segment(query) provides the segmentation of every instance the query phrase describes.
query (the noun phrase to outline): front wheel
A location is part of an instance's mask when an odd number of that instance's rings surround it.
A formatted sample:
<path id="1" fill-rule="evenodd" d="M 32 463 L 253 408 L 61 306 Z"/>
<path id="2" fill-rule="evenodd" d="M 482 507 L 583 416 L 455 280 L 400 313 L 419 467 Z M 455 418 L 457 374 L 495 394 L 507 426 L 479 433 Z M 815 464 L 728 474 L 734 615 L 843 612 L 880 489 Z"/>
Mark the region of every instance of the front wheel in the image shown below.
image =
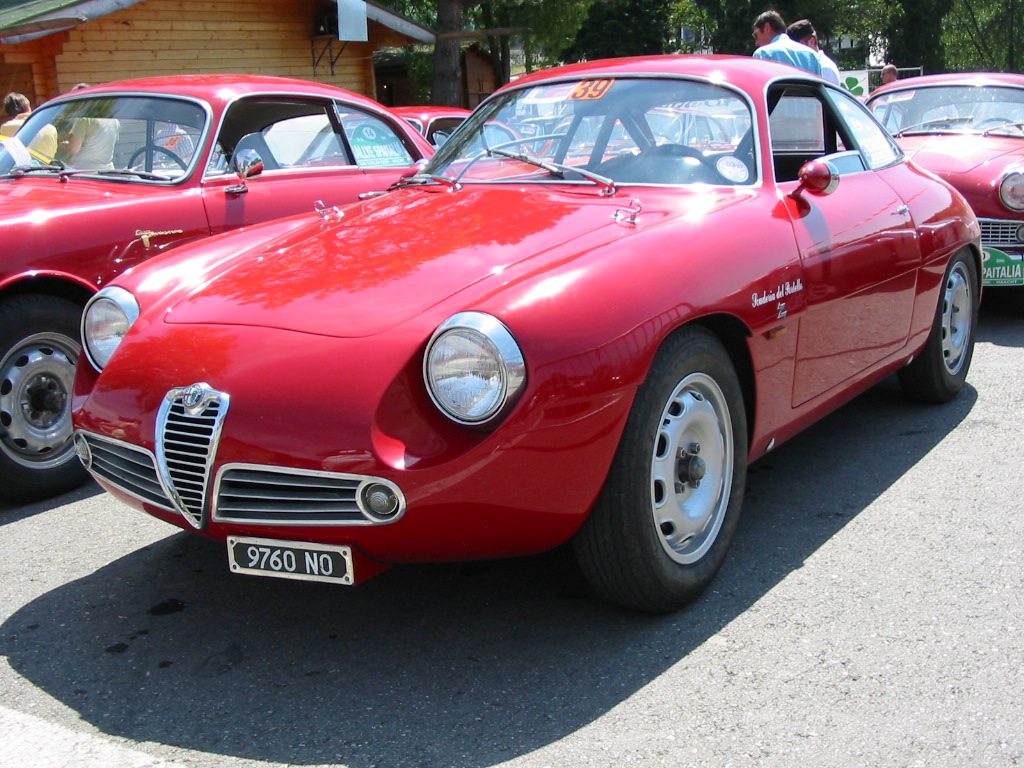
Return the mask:
<path id="1" fill-rule="evenodd" d="M 904 393 L 912 399 L 932 403 L 947 402 L 957 395 L 965 382 L 972 358 L 975 341 L 979 307 L 978 277 L 971 258 L 962 250 L 953 257 L 946 271 L 930 335 L 923 350 L 911 363 L 898 371 L 898 379 Z"/>
<path id="2" fill-rule="evenodd" d="M 607 599 L 632 609 L 666 613 L 684 606 L 706 588 L 720 568 L 737 526 L 745 481 L 747 449 L 746 419 L 741 388 L 731 361 L 718 339 L 704 328 L 692 327 L 681 330 L 660 349 L 634 404 L 608 478 L 595 507 L 574 540 L 577 559 L 593 590 Z"/>
<path id="3" fill-rule="evenodd" d="M 8 501 L 23 503 L 53 496 L 79 486 L 88 476 L 75 454 L 72 440 L 71 397 L 75 365 L 80 352 L 79 329 L 80 308 L 72 302 L 55 297 L 32 295 L 15 297 L 0 304 L 0 496 Z"/>

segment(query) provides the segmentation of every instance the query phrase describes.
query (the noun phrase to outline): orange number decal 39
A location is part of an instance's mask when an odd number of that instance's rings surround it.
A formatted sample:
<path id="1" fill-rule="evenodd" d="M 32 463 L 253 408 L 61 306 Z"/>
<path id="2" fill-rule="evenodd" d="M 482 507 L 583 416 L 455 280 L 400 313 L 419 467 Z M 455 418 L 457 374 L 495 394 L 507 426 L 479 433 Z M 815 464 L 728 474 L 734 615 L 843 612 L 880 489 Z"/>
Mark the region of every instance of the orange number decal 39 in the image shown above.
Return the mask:
<path id="1" fill-rule="evenodd" d="M 585 80 L 580 82 L 569 96 L 569 100 L 598 100 L 604 97 L 608 92 L 614 82 L 614 79 L 600 79 L 596 80 Z"/>

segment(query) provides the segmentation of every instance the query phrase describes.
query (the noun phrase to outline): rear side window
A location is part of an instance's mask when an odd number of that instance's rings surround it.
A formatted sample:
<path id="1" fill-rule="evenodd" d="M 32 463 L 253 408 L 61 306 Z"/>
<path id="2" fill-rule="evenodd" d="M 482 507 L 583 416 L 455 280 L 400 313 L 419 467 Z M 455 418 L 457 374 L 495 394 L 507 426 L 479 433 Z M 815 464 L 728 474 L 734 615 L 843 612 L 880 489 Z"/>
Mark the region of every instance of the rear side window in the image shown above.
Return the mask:
<path id="1" fill-rule="evenodd" d="M 404 167 L 412 164 L 413 158 L 402 139 L 388 123 L 374 116 L 354 110 L 339 110 L 339 115 L 346 138 L 357 166 L 364 168 L 379 168 Z"/>

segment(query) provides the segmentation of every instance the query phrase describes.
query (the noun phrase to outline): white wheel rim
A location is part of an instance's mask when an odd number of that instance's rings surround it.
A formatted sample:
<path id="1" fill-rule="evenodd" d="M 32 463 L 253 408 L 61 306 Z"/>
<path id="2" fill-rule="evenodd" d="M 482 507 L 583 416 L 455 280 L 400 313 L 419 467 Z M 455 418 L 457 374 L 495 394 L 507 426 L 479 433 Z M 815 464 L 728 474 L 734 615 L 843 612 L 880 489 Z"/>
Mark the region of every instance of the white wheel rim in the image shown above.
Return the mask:
<path id="1" fill-rule="evenodd" d="M 76 361 L 80 352 L 79 344 L 58 333 L 41 333 L 25 339 L 0 362 L 0 424 L 3 428 L 0 449 L 14 461 L 30 469 L 47 469 L 62 465 L 73 453 L 70 401 Z"/>
<path id="2" fill-rule="evenodd" d="M 971 329 L 973 318 L 970 284 L 966 271 L 966 266 L 962 263 L 957 263 L 947 278 L 944 287 L 941 326 L 943 360 L 949 375 L 957 375 L 965 360 L 971 335 Z"/>
<path id="3" fill-rule="evenodd" d="M 704 373 L 692 373 L 679 382 L 665 404 L 656 436 L 651 466 L 651 507 L 656 534 L 669 557 L 681 564 L 691 564 L 700 560 L 714 544 L 722 525 L 729 502 L 732 481 L 734 448 L 730 413 L 726 397 L 714 379 Z"/>

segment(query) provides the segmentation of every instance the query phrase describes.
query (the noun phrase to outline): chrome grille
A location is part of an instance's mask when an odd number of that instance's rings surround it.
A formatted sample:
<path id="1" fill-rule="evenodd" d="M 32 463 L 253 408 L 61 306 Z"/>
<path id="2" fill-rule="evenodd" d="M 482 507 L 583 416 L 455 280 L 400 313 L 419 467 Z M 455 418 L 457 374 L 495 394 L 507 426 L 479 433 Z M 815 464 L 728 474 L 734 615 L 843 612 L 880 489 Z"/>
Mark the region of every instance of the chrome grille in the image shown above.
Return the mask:
<path id="1" fill-rule="evenodd" d="M 173 505 L 164 492 L 158 477 L 154 455 L 139 447 L 93 434 L 80 431 L 76 435 L 77 441 L 84 441 L 88 448 L 87 468 L 97 477 L 128 494 L 155 505 L 172 510 Z"/>
<path id="2" fill-rule="evenodd" d="M 217 484 L 214 520 L 271 524 L 370 524 L 386 522 L 365 513 L 360 502 L 360 491 L 365 485 L 386 484 L 401 496 L 393 485 L 380 479 L 365 476 L 284 468 L 261 465 L 227 465 L 220 473 Z M 400 516 L 400 510 L 386 521 L 391 522 Z"/>
<path id="3" fill-rule="evenodd" d="M 1024 248 L 1024 220 L 1010 220 L 978 219 L 981 225 L 982 245 L 1000 248 L 1013 248 L 1017 249 Z"/>
<path id="4" fill-rule="evenodd" d="M 204 528 L 204 513 L 208 480 L 222 425 L 229 403 L 229 395 L 211 390 L 207 384 L 198 384 L 188 387 L 173 389 L 166 395 L 158 415 L 157 428 L 157 460 L 164 484 L 171 493 L 175 506 L 195 528 Z"/>

